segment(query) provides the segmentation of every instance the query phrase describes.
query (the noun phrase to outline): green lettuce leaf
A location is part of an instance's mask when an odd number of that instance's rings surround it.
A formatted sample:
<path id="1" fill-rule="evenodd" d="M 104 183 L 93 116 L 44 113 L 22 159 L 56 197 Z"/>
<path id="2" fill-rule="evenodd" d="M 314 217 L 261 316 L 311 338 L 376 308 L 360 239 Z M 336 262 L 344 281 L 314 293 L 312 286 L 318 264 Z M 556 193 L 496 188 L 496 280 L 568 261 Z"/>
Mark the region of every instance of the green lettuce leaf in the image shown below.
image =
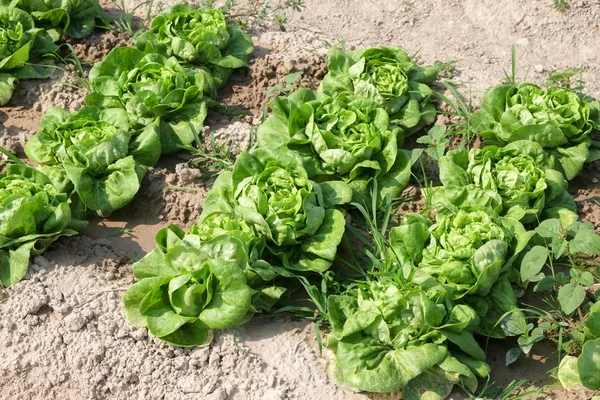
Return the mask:
<path id="1" fill-rule="evenodd" d="M 61 236 L 71 236 L 78 233 L 74 229 L 80 230 L 87 224 L 83 221 L 79 221 L 72 217 L 69 199 L 67 193 L 61 193 L 47 176 L 32 167 L 21 164 L 9 164 L 0 176 L 0 286 L 7 287 L 20 281 L 25 275 L 28 269 L 30 256 L 43 252 L 50 244 Z"/>
<path id="2" fill-rule="evenodd" d="M 341 95 L 335 98 L 305 89 L 301 89 L 284 98 L 275 98 L 270 105 L 273 114 L 258 129 L 258 146 L 289 153 L 300 161 L 308 173 L 309 178 L 319 181 L 339 179 L 347 183 L 353 190 L 353 202 L 361 204 L 370 204 L 370 196 L 375 180 L 378 188 L 378 201 L 383 203 L 388 193 L 393 201 L 398 198 L 409 181 L 412 162 L 410 152 L 401 150 L 403 135 L 401 129 L 390 124 L 388 113 L 373 100 L 351 95 Z"/>
<path id="3" fill-rule="evenodd" d="M 247 260 L 243 244 L 240 240 L 226 236 L 220 236 L 198 248 L 191 245 L 182 239 L 176 229 L 170 229 L 157 236 L 157 240 L 174 233 L 174 240 L 163 242 L 167 247 L 158 247 L 144 258 L 134 265 L 134 275 L 142 280 L 129 288 L 123 298 L 126 314 L 129 322 L 137 326 L 147 328 L 155 336 L 177 346 L 188 347 L 209 344 L 213 336 L 211 330 L 224 329 L 245 322 L 251 309 L 252 291 L 248 285 L 245 272 Z M 220 249 L 229 248 L 234 250 L 227 252 L 214 252 L 215 246 Z"/>
<path id="4" fill-rule="evenodd" d="M 57 47 L 46 31 L 35 27 L 34 21 L 29 13 L 11 5 L 6 6 L 0 4 L 0 51 L 0 106 L 7 104 L 11 97 L 18 79 L 39 79 L 48 78 L 53 70 L 49 66 L 55 65 L 52 59 L 47 56 L 56 51 Z"/>
<path id="5" fill-rule="evenodd" d="M 123 47 L 113 49 L 104 60 L 94 66 L 89 75 L 93 92 L 85 98 L 88 105 L 106 108 L 120 108 L 126 110 L 131 126 L 135 129 L 140 129 L 156 121 L 159 125 L 162 154 L 168 154 L 186 148 L 202 130 L 207 111 L 204 93 L 211 94 L 215 90 L 212 78 L 206 71 L 186 69 L 180 65 L 175 57 L 167 58 L 159 54 L 145 54 L 137 49 Z"/>
<path id="6" fill-rule="evenodd" d="M 342 47 L 333 47 L 329 56 L 329 72 L 323 79 L 320 90 L 325 93 L 334 96 L 345 93 L 367 98 L 373 100 L 389 114 L 391 122 L 401 128 L 407 136 L 434 122 L 436 111 L 431 99 L 433 92 L 429 86 L 436 78 L 441 65 L 421 67 L 403 50 L 399 48 L 385 47 L 354 51 L 347 51 Z"/>
<path id="7" fill-rule="evenodd" d="M 138 36 L 134 41 L 137 48 L 147 53 L 159 53 L 169 57 L 174 56 L 183 63 L 197 66 L 210 72 L 217 88 L 223 86 L 228 79 L 233 69 L 245 67 L 248 63 L 248 58 L 253 50 L 252 42 L 250 38 L 240 27 L 228 25 L 223 14 L 220 10 L 209 8 L 194 8 L 180 4 L 165 10 L 152 20 L 151 29 Z"/>
<path id="8" fill-rule="evenodd" d="M 598 124 L 597 103 L 581 97 L 571 89 L 560 87 L 541 88 L 533 84 L 524 82 L 514 86 L 503 85 L 489 89 L 484 95 L 481 110 L 473 114 L 471 123 L 477 133 L 484 137 L 486 144 L 497 144 L 501 146 L 520 140 L 529 140 L 537 143 L 549 152 L 554 159 L 554 168 L 560 170 L 568 181 L 573 179 L 581 170 L 589 155 L 590 134 Z"/>
<path id="9" fill-rule="evenodd" d="M 140 131 L 132 131 L 125 110 L 119 109 L 102 109 L 87 105 L 72 115 L 60 108 L 53 108 L 42 118 L 40 131 L 25 144 L 25 152 L 31 160 L 43 165 L 64 168 L 64 175 L 56 170 L 52 175 L 58 180 L 63 180 L 62 186 L 67 187 L 68 183 L 63 181 L 67 176 L 82 203 L 90 210 L 101 216 L 106 216 L 129 203 L 138 191 L 140 183 L 148 168 L 156 163 L 160 155 L 160 141 L 156 124 L 152 124 Z"/>
<path id="10" fill-rule="evenodd" d="M 318 184 L 309 180 L 306 170 L 295 158 L 286 153 L 276 152 L 266 149 L 257 149 L 251 153 L 245 152 L 238 157 L 231 173 L 225 172 L 219 176 L 205 202 L 201 219 L 201 223 L 214 213 L 235 213 L 248 225 L 257 236 L 265 238 L 266 248 L 271 255 L 264 258 L 271 264 L 282 266 L 289 270 L 323 272 L 329 268 L 334 259 L 345 230 L 345 220 L 342 212 L 334 207 L 338 204 L 350 201 L 350 189 L 342 182 Z M 324 192 L 329 197 L 327 202 L 324 198 Z"/>

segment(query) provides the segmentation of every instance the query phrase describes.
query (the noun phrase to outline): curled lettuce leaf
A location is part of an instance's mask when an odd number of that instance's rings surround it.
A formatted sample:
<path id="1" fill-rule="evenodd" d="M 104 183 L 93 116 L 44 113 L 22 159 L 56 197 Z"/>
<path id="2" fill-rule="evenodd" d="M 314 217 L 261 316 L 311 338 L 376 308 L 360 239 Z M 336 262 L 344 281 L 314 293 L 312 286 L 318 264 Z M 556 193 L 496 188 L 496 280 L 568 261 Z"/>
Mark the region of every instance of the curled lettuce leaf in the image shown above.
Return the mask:
<path id="1" fill-rule="evenodd" d="M 478 365 L 477 360 L 485 365 L 485 354 L 472 336 L 472 330 L 478 323 L 477 313 L 467 306 L 454 306 L 450 300 L 444 296 L 435 295 L 431 297 L 420 287 L 409 283 L 401 284 L 392 279 L 382 278 L 377 281 L 368 282 L 358 293 L 328 297 L 328 316 L 331 323 L 331 332 L 328 337 L 327 346 L 336 355 L 330 366 L 330 374 L 337 383 L 354 390 L 374 392 L 390 392 L 403 390 L 403 398 L 418 399 L 423 391 L 432 391 L 443 398 L 449 394 L 454 384 L 461 383 L 472 390 L 477 389 L 477 377 L 468 365 Z M 460 362 L 454 355 L 458 355 L 463 360 L 472 360 L 467 363 Z"/>
<path id="2" fill-rule="evenodd" d="M 226 83 L 233 69 L 245 67 L 248 63 L 248 58 L 253 50 L 252 42 L 250 38 L 240 27 L 227 24 L 224 16 L 220 10 L 209 8 L 194 8 L 180 4 L 163 11 L 152 22 L 150 30 L 142 34 L 135 39 L 135 44 L 137 48 L 147 53 L 155 52 L 163 54 L 169 57 L 173 56 L 184 63 L 206 68 L 214 78 L 216 87 L 220 87 Z"/>
<path id="3" fill-rule="evenodd" d="M 141 280 L 129 288 L 123 297 L 127 318 L 133 325 L 146 328 L 155 336 L 174 345 L 188 347 L 210 344 L 213 336 L 212 330 L 223 329 L 245 322 L 250 311 L 253 290 L 248 286 L 244 271 L 247 261 L 244 245 L 240 240 L 233 237 L 223 236 L 217 237 L 197 248 L 184 240 L 178 232 L 167 229 L 156 236 L 160 246 L 134 265 L 134 276 Z"/>
<path id="4" fill-rule="evenodd" d="M 8 103 L 15 89 L 18 79 L 39 79 L 48 78 L 52 71 L 51 67 L 54 63 L 49 55 L 55 51 L 57 47 L 54 42 L 44 30 L 35 27 L 33 19 L 27 12 L 12 6 L 4 6 L 0 4 L 0 106 Z"/>
<path id="5" fill-rule="evenodd" d="M 235 213 L 245 221 L 256 235 L 266 238 L 266 247 L 271 256 L 265 258 L 274 265 L 282 265 L 288 270 L 322 272 L 329 268 L 334 259 L 345 230 L 345 222 L 343 213 L 335 205 L 351 202 L 352 190 L 342 182 L 329 182 L 317 183 L 310 181 L 306 172 L 300 163 L 294 158 L 284 153 L 279 153 L 264 149 L 257 149 L 251 153 L 245 152 L 238 157 L 232 172 L 224 172 L 219 176 L 205 202 L 201 222 L 215 212 Z"/>
<path id="6" fill-rule="evenodd" d="M 552 169 L 553 161 L 539 144 L 528 140 L 520 140 L 503 147 L 489 146 L 479 149 L 458 149 L 450 151 L 440 159 L 440 179 L 443 186 L 432 190 L 432 202 L 436 208 L 443 208 L 451 205 L 459 207 L 466 206 L 491 208 L 502 215 L 514 218 L 525 224 L 534 223 L 542 219 L 559 217 L 561 213 L 569 212 L 573 214 L 577 212 L 574 200 L 567 190 L 567 183 L 561 173 Z"/>
<path id="7" fill-rule="evenodd" d="M 399 48 L 383 47 L 364 50 L 348 51 L 340 47 L 333 47 L 329 56 L 328 73 L 324 78 L 320 89 L 325 93 L 333 96 L 343 93 L 348 93 L 372 99 L 388 113 L 393 124 L 400 126 L 407 136 L 434 122 L 436 113 L 435 107 L 431 101 L 433 92 L 429 86 L 436 78 L 439 71 L 439 66 L 419 67 L 413 59 L 403 50 Z"/>
<path id="8" fill-rule="evenodd" d="M 50 179 L 41 172 L 30 166 L 10 164 L 0 176 L 0 286 L 7 287 L 20 281 L 25 275 L 27 271 L 31 255 L 39 254 L 45 250 L 47 246 L 61 236 L 72 236 L 85 226 L 86 222 L 72 218 L 69 198 L 67 194 L 59 192 Z"/>
<path id="9" fill-rule="evenodd" d="M 58 107 L 51 108 L 42 119 L 40 130 L 25 144 L 25 152 L 30 159 L 39 164 L 64 169 L 64 173 L 55 170 L 52 176 L 63 179 L 61 186 L 68 187 L 70 182 L 82 203 L 89 209 L 101 216 L 106 216 L 128 204 L 139 190 L 141 180 L 149 167 L 156 163 L 160 155 L 160 140 L 155 123 L 140 131 L 131 131 L 125 110 L 117 109 L 102 109 L 86 105 L 73 115 Z"/>
<path id="10" fill-rule="evenodd" d="M 194 141 L 196 135 L 202 130 L 207 112 L 207 107 L 204 97 L 204 92 L 214 90 L 211 76 L 206 71 L 185 69 L 174 57 L 167 58 L 159 54 L 147 54 L 132 48 L 121 47 L 113 49 L 104 60 L 94 66 L 89 75 L 93 93 L 86 97 L 86 104 L 106 108 L 120 108 L 125 109 L 133 129 L 140 129 L 156 121 L 159 125 L 162 154 L 168 154 L 184 148 Z"/>
<path id="11" fill-rule="evenodd" d="M 486 144 L 496 144 L 501 146 L 520 140 L 530 140 L 537 143 L 549 151 L 556 161 L 554 168 L 562 171 L 568 181 L 573 179 L 580 171 L 590 155 L 590 133 L 600 127 L 599 105 L 597 101 L 588 101 L 570 89 L 561 87 L 541 88 L 533 84 L 524 82 L 514 86 L 502 85 L 489 89 L 484 96 L 481 109 L 473 114 L 471 124 L 476 132 L 486 139 Z"/>
<path id="12" fill-rule="evenodd" d="M 317 181 L 330 180 L 342 180 L 350 185 L 353 191 L 353 201 L 361 204 L 370 203 L 371 183 L 377 180 L 378 195 L 380 203 L 389 194 L 392 199 L 397 199 L 408 183 L 412 163 L 410 152 L 400 149 L 403 139 L 402 131 L 390 124 L 388 114 L 372 100 L 366 98 L 351 96 L 339 96 L 335 98 L 305 89 L 301 89 L 284 98 L 275 98 L 270 104 L 273 114 L 258 128 L 258 143 L 260 147 L 287 152 L 298 158 L 307 171 L 310 178 Z"/>

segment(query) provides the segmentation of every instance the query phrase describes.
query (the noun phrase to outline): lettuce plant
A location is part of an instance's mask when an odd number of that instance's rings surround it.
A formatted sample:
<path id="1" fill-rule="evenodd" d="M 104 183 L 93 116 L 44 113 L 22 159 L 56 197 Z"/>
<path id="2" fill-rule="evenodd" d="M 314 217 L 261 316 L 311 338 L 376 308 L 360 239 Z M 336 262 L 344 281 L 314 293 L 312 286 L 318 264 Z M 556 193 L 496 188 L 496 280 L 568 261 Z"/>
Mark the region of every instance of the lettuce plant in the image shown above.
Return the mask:
<path id="1" fill-rule="evenodd" d="M 26 12 L 12 6 L 4 6 L 0 5 L 0 105 L 7 104 L 13 93 L 19 79 L 42 79 L 50 76 L 51 69 L 47 66 L 53 64 L 52 59 L 44 57 L 54 52 L 57 48 L 53 41 L 43 29 L 35 28 L 33 18 Z"/>
<path id="2" fill-rule="evenodd" d="M 25 152 L 32 161 L 47 166 L 58 186 L 73 189 L 86 207 L 101 216 L 106 216 L 128 204 L 139 190 L 141 180 L 149 167 L 156 163 L 160 155 L 160 141 L 155 123 L 140 131 L 131 131 L 126 111 L 121 109 L 102 109 L 86 105 L 73 115 L 58 107 L 51 108 L 42 119 L 40 129 L 25 145 Z"/>
<path id="3" fill-rule="evenodd" d="M 436 278 L 456 299 L 468 294 L 483 296 L 488 295 L 492 287 L 502 272 L 508 270 L 520 252 L 522 252 L 534 233 L 526 231 L 521 223 L 511 217 L 498 217 L 493 211 L 479 208 L 472 210 L 462 208 L 451 214 L 438 214 L 435 225 L 431 225 L 429 243 L 424 249 L 422 259 L 418 266 L 420 270 Z"/>
<path id="4" fill-rule="evenodd" d="M 433 189 L 431 198 L 432 204 L 437 208 L 453 205 L 459 207 L 467 205 L 492 208 L 499 213 L 519 220 L 523 223 L 534 223 L 541 219 L 559 217 L 577 219 L 577 209 L 573 198 L 567 191 L 567 182 L 559 171 L 552 169 L 553 163 L 549 160 L 545 151 L 539 144 L 528 140 L 521 140 L 509 144 L 505 147 L 489 146 L 468 151 L 464 149 L 452 150 L 439 160 L 440 177 L 443 187 Z"/>
<path id="5" fill-rule="evenodd" d="M 509 281 L 518 273 L 514 264 L 527 245 L 535 232 L 526 230 L 520 222 L 511 217 L 499 217 L 493 210 L 480 207 L 474 209 L 464 208 L 437 214 L 436 222 L 432 224 L 425 218 L 409 214 L 402 225 L 392 228 L 389 235 L 391 250 L 398 259 L 401 266 L 407 263 L 416 269 L 414 273 L 413 282 L 422 284 L 433 290 L 447 292 L 457 301 L 470 305 L 477 310 L 481 318 L 477 332 L 486 336 L 501 337 L 522 333 L 504 329 L 496 322 L 508 312 L 512 320 L 525 324 L 524 315 L 518 310 L 517 299 Z"/>
<path id="6" fill-rule="evenodd" d="M 467 305 L 455 305 L 444 293 L 428 294 L 420 286 L 408 283 L 401 283 L 389 277 L 383 277 L 377 280 L 361 284 L 358 292 L 328 297 L 328 315 L 331 325 L 331 332 L 328 336 L 327 346 L 334 352 L 335 356 L 330 366 L 330 375 L 339 384 L 358 391 L 381 392 L 392 392 L 402 390 L 404 399 L 420 399 L 423 392 L 435 393 L 437 399 L 447 397 L 455 384 L 459 384 L 474 392 L 477 387 L 477 378 L 487 377 L 491 369 L 485 362 L 486 355 L 473 337 L 473 330 L 478 324 L 478 314 Z M 451 350 L 449 344 L 455 345 Z"/>
<path id="7" fill-rule="evenodd" d="M 129 288 L 123 298 L 127 319 L 134 325 L 148 329 L 154 336 L 174 345 L 188 347 L 210 344 L 213 336 L 212 330 L 223 329 L 245 322 L 251 315 L 252 290 L 248 285 L 244 271 L 248 260 L 243 242 L 234 237 L 223 235 L 204 243 L 198 248 L 186 241 L 178 231 L 165 228 L 157 234 L 158 247 L 134 265 L 134 276 L 140 281 Z"/>
<path id="8" fill-rule="evenodd" d="M 103 22 L 103 26 L 110 27 L 106 22 L 99 4 L 97 0 L 13 0 L 11 4 L 31 14 L 35 20 L 37 26 L 45 28 L 56 41 L 64 34 L 75 39 L 80 39 L 90 35 L 96 27 L 96 21 L 99 20 Z"/>
<path id="9" fill-rule="evenodd" d="M 266 244 L 265 237 L 256 234 L 250 226 L 241 216 L 231 213 L 215 212 L 204 217 L 201 222 L 193 226 L 185 236 L 185 240 L 193 244 L 197 247 L 215 238 L 223 235 L 239 239 L 244 245 L 245 252 L 247 256 L 247 263 L 244 271 L 248 284 L 252 290 L 252 299 L 251 312 L 270 311 L 275 304 L 287 291 L 287 287 L 275 285 L 274 279 L 280 275 L 290 277 L 285 271 L 268 263 L 263 257 Z"/>
<path id="10" fill-rule="evenodd" d="M 439 71 L 439 66 L 419 67 L 403 49 L 386 47 L 349 51 L 339 47 L 333 47 L 329 56 L 328 73 L 324 78 L 321 87 L 322 91 L 332 96 L 342 93 L 349 93 L 374 100 L 377 104 L 383 107 L 390 116 L 391 121 L 402 128 L 407 136 L 434 122 L 436 113 L 435 107 L 431 101 L 432 91 L 429 86 L 436 78 Z"/>
<path id="11" fill-rule="evenodd" d="M 474 130 L 486 140 L 486 144 L 496 144 L 502 146 L 512 142 L 525 139 L 538 143 L 556 159 L 556 168 L 563 172 L 567 180 L 573 179 L 581 170 L 584 163 L 594 157 L 589 150 L 592 143 L 589 133 L 600 128 L 599 102 L 583 98 L 570 89 L 559 87 L 542 88 L 530 83 L 521 83 L 517 85 L 503 85 L 491 88 L 485 93 L 480 110 L 473 114 L 471 124 Z"/>
<path id="12" fill-rule="evenodd" d="M 336 98 L 304 89 L 300 89 L 285 98 L 276 98 L 269 104 L 273 113 L 258 129 L 258 146 L 288 152 L 300 160 L 311 179 L 318 181 L 340 179 L 349 184 L 353 191 L 353 201 L 362 204 L 368 201 L 371 191 L 370 185 L 375 179 L 377 183 L 379 201 L 385 198 L 388 193 L 395 200 L 407 185 L 410 176 L 411 162 L 410 152 L 398 149 L 402 145 L 403 135 L 400 129 L 390 124 L 388 114 L 372 100 L 360 97 L 342 95 Z"/>
<path id="13" fill-rule="evenodd" d="M 186 233 L 174 224 L 162 229 L 156 235 L 157 247 L 134 265 L 134 276 L 140 281 L 128 289 L 123 299 L 128 319 L 134 325 L 147 328 L 158 338 L 178 346 L 208 345 L 213 338 L 212 329 L 223 329 L 246 322 L 254 313 L 271 310 L 273 306 L 288 289 L 272 282 L 279 272 L 261 257 L 266 244 L 264 237 L 257 236 L 237 214 L 217 212 L 209 215 L 200 223 L 194 226 Z"/>
<path id="14" fill-rule="evenodd" d="M 154 52 L 176 57 L 179 61 L 208 69 L 213 77 L 217 87 L 224 85 L 234 69 L 247 66 L 249 56 L 253 50 L 252 42 L 250 38 L 239 26 L 228 25 L 223 14 L 220 10 L 209 8 L 193 8 L 185 5 L 179 4 L 164 11 L 152 20 L 151 29 L 137 37 L 134 42 L 137 48 L 147 53 Z"/>
<path id="15" fill-rule="evenodd" d="M 323 272 L 329 268 L 336 255 L 337 247 L 341 241 L 345 230 L 345 222 L 343 212 L 335 208 L 337 205 L 351 202 L 352 190 L 341 181 L 317 183 L 310 181 L 306 172 L 300 163 L 294 158 L 286 154 L 259 148 L 251 153 L 245 152 L 238 157 L 232 172 L 224 172 L 217 178 L 210 193 L 205 202 L 201 222 L 215 212 L 235 213 L 245 221 L 255 234 L 266 238 L 266 249 L 263 256 L 269 263 L 295 271 Z"/>
<path id="16" fill-rule="evenodd" d="M 61 236 L 73 236 L 88 223 L 73 219 L 71 215 L 70 202 L 67 194 L 59 192 L 48 177 L 34 168 L 24 165 L 9 164 L 0 176 L 0 287 L 7 287 L 20 281 L 26 274 L 31 256 L 43 252 L 47 246 Z"/>
<path id="17" fill-rule="evenodd" d="M 134 129 L 142 128 L 158 120 L 162 153 L 167 154 L 183 148 L 193 142 L 196 134 L 202 130 L 207 111 L 204 92 L 213 90 L 212 78 L 207 72 L 187 69 L 181 66 L 175 57 L 167 58 L 158 54 L 147 54 L 132 48 L 121 47 L 113 49 L 104 60 L 96 64 L 89 73 L 92 92 L 86 99 L 86 104 L 106 108 L 124 108 Z"/>

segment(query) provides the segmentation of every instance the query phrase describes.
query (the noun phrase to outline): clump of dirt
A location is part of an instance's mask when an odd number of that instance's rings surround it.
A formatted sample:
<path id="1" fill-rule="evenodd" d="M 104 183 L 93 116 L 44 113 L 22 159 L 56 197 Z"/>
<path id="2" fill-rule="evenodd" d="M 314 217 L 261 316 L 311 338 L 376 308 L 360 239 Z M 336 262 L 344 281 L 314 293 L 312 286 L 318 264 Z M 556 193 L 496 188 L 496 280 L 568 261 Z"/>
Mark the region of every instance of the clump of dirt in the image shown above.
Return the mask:
<path id="1" fill-rule="evenodd" d="M 581 220 L 585 222 L 591 222 L 594 226 L 596 232 L 600 234 L 600 188 L 595 188 L 593 189 L 581 189 L 577 191 L 575 198 Z"/>
<path id="2" fill-rule="evenodd" d="M 310 89 L 316 89 L 327 71 L 327 62 L 316 54 L 307 53 L 300 56 L 296 59 L 282 58 L 281 55 L 267 52 L 264 56 L 258 54 L 251 57 L 248 68 L 234 71 L 226 87 L 222 90 L 220 97 L 223 102 L 231 106 L 242 105 L 250 111 L 255 117 L 259 116 L 270 100 L 267 96 L 268 90 L 276 85 L 284 85 L 284 78 L 291 73 L 300 71 L 304 73 L 299 81 L 300 86 Z"/>
<path id="3" fill-rule="evenodd" d="M 569 184 L 569 192 L 574 196 L 578 209 L 581 221 L 590 222 L 594 225 L 596 232 L 600 234 L 600 161 L 595 161 L 584 165 L 582 172 L 573 180 Z"/>
<path id="4" fill-rule="evenodd" d="M 21 87 L 26 92 L 23 97 L 26 99 L 25 104 L 30 105 L 33 110 L 43 113 L 47 112 L 50 108 L 55 106 L 63 108 L 70 112 L 74 112 L 78 110 L 84 105 L 87 92 L 85 85 L 87 77 L 80 77 L 76 74 L 80 73 L 74 70 L 71 66 L 59 65 L 59 69 L 55 70 L 49 80 L 42 81 L 41 85 L 39 81 L 32 80 L 24 81 Z M 23 104 L 23 100 L 18 103 Z"/>
<path id="5" fill-rule="evenodd" d="M 252 122 L 252 117 L 248 116 L 243 119 L 235 118 L 230 120 L 227 118 L 219 118 L 218 120 L 214 114 L 207 122 L 208 124 L 203 132 L 204 143 L 206 148 L 205 150 L 210 152 L 219 150 L 218 148 L 213 150 L 213 139 L 217 148 L 221 146 L 221 150 L 232 155 L 236 155 L 247 148 L 249 144 L 253 127 L 250 123 Z M 255 136 L 252 140 L 256 141 Z"/>
<path id="6" fill-rule="evenodd" d="M 197 221 L 202 210 L 202 203 L 209 190 L 199 183 L 200 171 L 190 167 L 185 163 L 176 164 L 174 170 L 165 165 L 173 159 L 161 160 L 161 166 L 150 168 L 141 184 L 141 188 L 134 201 L 114 215 L 114 218 L 127 217 L 139 217 L 154 218 L 158 220 L 187 226 Z"/>
<path id="7" fill-rule="evenodd" d="M 130 46 L 130 37 L 126 34 L 111 30 L 100 30 L 95 34 L 82 39 L 67 39 L 67 43 L 70 43 L 73 47 L 79 59 L 83 61 L 90 62 L 99 61 L 105 58 L 108 53 L 115 47 Z"/>
<path id="8" fill-rule="evenodd" d="M 35 121 L 39 121 L 40 113 L 28 108 L 20 107 L 12 107 L 0 111 L 0 146 L 4 147 L 10 152 L 20 157 L 24 156 L 24 152 L 23 147 L 28 138 L 32 136 L 38 125 Z"/>
<path id="9" fill-rule="evenodd" d="M 419 187 L 413 183 L 410 183 L 404 190 L 401 194 L 400 198 L 409 199 L 406 201 L 402 202 L 398 208 L 397 213 L 401 214 L 412 213 L 417 213 L 423 211 L 425 208 L 425 198 L 422 193 Z"/>

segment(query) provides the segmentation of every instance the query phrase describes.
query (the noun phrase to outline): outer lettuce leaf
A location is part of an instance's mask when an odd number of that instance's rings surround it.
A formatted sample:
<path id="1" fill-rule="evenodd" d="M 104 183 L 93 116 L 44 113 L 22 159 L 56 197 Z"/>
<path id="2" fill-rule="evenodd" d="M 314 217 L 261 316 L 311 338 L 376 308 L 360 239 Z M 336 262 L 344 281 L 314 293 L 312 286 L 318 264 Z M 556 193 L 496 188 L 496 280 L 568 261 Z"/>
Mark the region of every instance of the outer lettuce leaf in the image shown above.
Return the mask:
<path id="1" fill-rule="evenodd" d="M 581 354 L 578 358 L 577 362 L 577 366 L 582 384 L 587 388 L 593 390 L 600 390 L 600 338 L 599 338 L 585 342 Z"/>
<path id="2" fill-rule="evenodd" d="M 9 74 L 0 73 L 0 105 L 4 105 L 8 103 L 16 87 L 17 79 L 13 76 Z"/>

